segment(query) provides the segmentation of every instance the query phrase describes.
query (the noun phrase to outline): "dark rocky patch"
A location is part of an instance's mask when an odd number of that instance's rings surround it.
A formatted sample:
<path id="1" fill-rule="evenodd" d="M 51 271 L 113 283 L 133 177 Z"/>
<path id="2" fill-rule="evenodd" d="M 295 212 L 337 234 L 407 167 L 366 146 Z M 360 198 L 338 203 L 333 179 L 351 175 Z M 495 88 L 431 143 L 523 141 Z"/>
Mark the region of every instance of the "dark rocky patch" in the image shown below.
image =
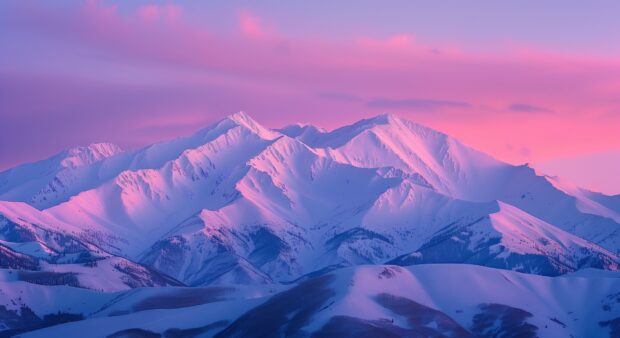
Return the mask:
<path id="1" fill-rule="evenodd" d="M 390 266 L 388 267 L 384 267 L 382 271 L 379 273 L 378 278 L 381 279 L 389 279 L 393 278 L 397 274 L 402 272 L 400 267 L 394 266 Z"/>
<path id="2" fill-rule="evenodd" d="M 220 328 L 225 327 L 229 322 L 225 320 L 221 320 L 223 321 L 218 321 L 201 327 L 186 329 L 179 329 L 175 328 L 166 330 L 163 335 L 166 338 L 193 338 L 205 334 L 210 331 Z"/>
<path id="3" fill-rule="evenodd" d="M 179 269 L 179 264 L 182 264 L 185 260 L 185 250 L 188 249 L 186 241 L 182 236 L 174 236 L 156 242 L 149 250 L 149 251 L 140 262 L 148 266 L 157 266 L 158 270 L 162 271 L 162 272 L 172 276 L 176 276 Z"/>
<path id="4" fill-rule="evenodd" d="M 611 266 L 616 263 L 618 263 L 617 259 L 612 258 L 599 252 L 594 252 L 586 248 L 581 248 L 581 252 L 584 254 L 584 258 L 580 259 L 577 263 L 577 269 L 592 268 L 605 270 L 609 270 L 609 266 Z"/>
<path id="5" fill-rule="evenodd" d="M 481 304 L 477 307 L 481 311 L 474 316 L 471 330 L 476 336 L 483 337 L 499 337 L 532 338 L 537 337 L 538 327 L 527 322 L 527 319 L 531 318 L 532 314 L 525 310 L 501 304 Z"/>
<path id="6" fill-rule="evenodd" d="M 611 338 L 615 338 L 620 337 L 620 317 L 611 320 L 598 322 L 601 327 L 608 327 L 609 329 L 609 337 Z"/>
<path id="7" fill-rule="evenodd" d="M 223 276 L 228 274 L 238 284 L 258 284 L 271 282 L 270 277 L 255 267 L 250 263 L 241 257 L 230 252 L 223 252 L 212 257 L 204 261 L 201 269 L 194 274 L 200 276 L 190 284 L 193 286 L 208 285 L 213 283 Z"/>
<path id="8" fill-rule="evenodd" d="M 5 269 L 32 270 L 39 270 L 40 268 L 38 259 L 15 251 L 8 247 L 0 244 L 0 268 Z"/>
<path id="9" fill-rule="evenodd" d="M 53 243 L 53 246 L 63 255 L 67 254 L 86 253 L 90 250 L 79 240 L 72 236 L 57 232 L 53 232 L 48 230 L 42 229 L 43 234 L 40 236 L 44 243 Z"/>
<path id="10" fill-rule="evenodd" d="M 80 284 L 76 273 L 70 272 L 60 272 L 38 271 L 18 271 L 18 280 L 23 281 L 34 284 L 45 285 L 66 285 L 76 287 L 82 287 Z"/>
<path id="11" fill-rule="evenodd" d="M 248 257 L 248 261 L 252 263 L 255 266 L 259 268 L 265 264 L 274 260 L 279 256 L 281 252 L 289 250 L 289 246 L 279 237 L 277 236 L 267 228 L 261 227 L 261 228 L 249 235 L 255 247 Z"/>
<path id="12" fill-rule="evenodd" d="M 413 253 L 400 256 L 386 263 L 404 266 L 421 264 L 458 263 L 472 264 L 527 273 L 533 273 L 546 276 L 558 276 L 581 268 L 590 267 L 603 269 L 614 264 L 614 260 L 610 257 L 593 252 L 583 247 L 584 253 L 588 258 L 576 261 L 570 266 L 553 257 L 540 254 L 521 254 L 511 253 L 505 257 L 497 257 L 505 251 L 501 245 L 499 250 L 491 250 L 491 247 L 500 244 L 501 238 L 491 238 L 478 244 L 475 248 L 471 249 L 471 238 L 475 233 L 468 227 L 489 218 L 483 217 L 472 223 L 462 226 L 454 224 L 441 230 L 430 240 Z"/>
<path id="13" fill-rule="evenodd" d="M 338 264 L 330 265 L 318 270 L 313 271 L 298 278 L 294 280 L 287 282 L 283 283 L 286 284 L 290 284 L 297 283 L 301 281 L 310 279 L 325 275 L 333 271 L 349 266 L 348 264 L 344 263 L 340 263 Z"/>
<path id="14" fill-rule="evenodd" d="M 382 235 L 367 229 L 357 227 L 338 234 L 330 239 L 325 243 L 328 250 L 334 250 L 341 246 L 342 244 L 347 243 L 351 243 L 359 240 L 363 240 L 376 239 L 388 243 L 392 244 L 392 241 L 386 237 Z"/>
<path id="15" fill-rule="evenodd" d="M 563 327 L 564 328 L 566 328 L 566 324 L 561 321 L 558 319 L 554 317 L 550 317 L 549 319 L 553 322 L 554 322 L 559 325 Z"/>
<path id="16" fill-rule="evenodd" d="M 0 332 L 0 338 L 8 337 L 12 337 L 18 334 L 30 331 L 36 330 L 55 325 L 69 322 L 83 320 L 84 316 L 81 314 L 76 314 L 60 312 L 44 315 L 42 319 L 34 313 L 28 306 L 22 306 L 20 310 L 9 310 L 4 306 L 0 306 L 0 323 L 9 329 Z"/>
<path id="17" fill-rule="evenodd" d="M 238 284 L 258 284 L 271 282 L 271 278 L 260 270 L 250 261 L 238 255 L 227 243 L 232 240 L 249 249 L 250 234 L 241 236 L 237 232 L 219 229 L 216 234 L 210 234 L 199 247 L 194 249 L 208 252 L 198 271 L 194 271 L 189 275 L 183 275 L 182 268 L 187 261 L 192 259 L 189 246 L 184 238 L 180 236 L 171 237 L 158 242 L 150 248 L 141 261 L 145 265 L 154 267 L 163 272 L 181 279 L 189 285 L 194 286 L 209 285 L 226 276 Z M 254 234 L 259 243 L 251 255 L 254 262 L 263 265 L 275 257 L 282 251 L 269 246 L 284 247 L 283 243 L 278 244 L 275 236 L 267 231 L 262 231 L 260 226 Z"/>
<path id="18" fill-rule="evenodd" d="M 417 335 L 410 330 L 394 325 L 391 321 L 383 320 L 366 320 L 354 317 L 346 316 L 334 316 L 319 330 L 312 334 L 312 338 L 331 337 L 341 337 L 370 338 L 382 337 L 383 338 L 395 338 L 406 337 L 417 338 L 430 337 L 419 334 Z"/>
<path id="19" fill-rule="evenodd" d="M 218 287 L 212 287 L 210 288 L 199 288 L 195 289 L 191 288 L 181 289 L 177 289 L 173 291 L 152 296 L 142 300 L 134 305 L 131 309 L 135 312 L 154 309 L 173 309 L 194 306 L 219 301 L 226 299 L 225 296 L 228 292 L 233 290 L 232 288 Z"/>
<path id="20" fill-rule="evenodd" d="M 482 217 L 464 226 L 460 226 L 456 223 L 452 223 L 438 231 L 429 241 L 425 243 L 413 254 L 406 254 L 398 257 L 386 263 L 404 266 L 432 263 L 460 263 L 469 259 L 476 253 L 469 250 L 471 232 L 467 230 L 468 227 L 476 224 L 488 218 L 489 217 Z M 498 238 L 484 243 L 479 248 L 483 249 L 500 242 Z"/>
<path id="21" fill-rule="evenodd" d="M 219 321 L 208 325 L 196 328 L 182 329 L 173 328 L 167 330 L 162 334 L 139 328 L 128 329 L 119 331 L 107 336 L 107 338 L 183 338 L 192 338 L 200 336 L 215 329 L 225 326 L 229 322 L 225 321 Z"/>
<path id="22" fill-rule="evenodd" d="M 381 294 L 376 297 L 376 302 L 399 316 L 405 317 L 410 327 L 402 327 L 395 325 L 393 319 L 368 320 L 347 316 L 334 316 L 318 331 L 314 333 L 312 337 L 356 337 L 360 338 L 371 337 L 472 337 L 469 332 L 443 312 L 427 307 L 409 299 L 386 294 Z"/>
<path id="23" fill-rule="evenodd" d="M 16 243 L 37 242 L 44 243 L 48 248 L 54 252 L 48 259 L 51 263 L 67 254 L 85 253 L 90 250 L 80 240 L 73 236 L 59 232 L 50 230 L 40 225 L 28 223 L 28 226 L 23 225 L 12 221 L 0 214 L 0 239 L 10 242 Z"/>
<path id="24" fill-rule="evenodd" d="M 116 264 L 114 268 L 126 275 L 123 281 L 126 285 L 132 288 L 160 286 L 184 286 L 184 284 L 171 277 L 147 267 L 142 266 L 135 264 L 130 264 L 128 261 L 128 264 Z"/>
<path id="25" fill-rule="evenodd" d="M 438 310 L 426 306 L 409 299 L 384 293 L 376 296 L 376 302 L 396 314 L 405 317 L 411 329 L 412 336 L 419 335 L 426 337 L 440 337 L 444 336 L 453 337 L 472 337 L 468 331 L 446 314 Z"/>
<path id="26" fill-rule="evenodd" d="M 7 330 L 0 332 L 0 337 L 10 337 L 19 332 L 23 332 L 24 329 L 35 325 L 42 320 L 27 306 L 22 306 L 19 310 L 8 310 L 5 305 L 0 305 L 0 326 L 8 328 Z"/>
<path id="27" fill-rule="evenodd" d="M 148 330 L 137 328 L 132 328 L 130 329 L 122 330 L 107 336 L 107 338 L 162 338 L 161 334 L 153 332 Z"/>
<path id="28" fill-rule="evenodd" d="M 98 262 L 106 259 L 106 257 L 96 256 L 89 252 L 83 252 L 78 255 L 78 256 L 73 262 L 73 263 L 80 264 L 87 267 L 94 268 L 98 266 Z"/>
<path id="29" fill-rule="evenodd" d="M 36 241 L 36 235 L 29 229 L 10 220 L 4 216 L 0 215 L 0 238 L 8 242 L 21 243 Z"/>
<path id="30" fill-rule="evenodd" d="M 280 337 L 305 336 L 309 334 L 302 329 L 308 324 L 313 315 L 321 309 L 336 293 L 328 287 L 335 277 L 331 275 L 326 275 L 302 282 L 298 285 L 286 291 L 280 293 L 272 297 L 264 303 L 252 309 L 241 316 L 225 329 L 214 336 L 217 337 Z"/>
<path id="31" fill-rule="evenodd" d="M 385 249 L 387 247 L 392 247 L 393 241 L 389 238 L 379 233 L 360 227 L 356 227 L 340 233 L 336 234 L 325 242 L 325 247 L 327 251 L 342 259 L 339 261 L 348 265 L 373 264 L 380 261 L 382 262 L 390 258 Z M 341 257 L 342 250 L 347 253 L 346 258 Z"/>

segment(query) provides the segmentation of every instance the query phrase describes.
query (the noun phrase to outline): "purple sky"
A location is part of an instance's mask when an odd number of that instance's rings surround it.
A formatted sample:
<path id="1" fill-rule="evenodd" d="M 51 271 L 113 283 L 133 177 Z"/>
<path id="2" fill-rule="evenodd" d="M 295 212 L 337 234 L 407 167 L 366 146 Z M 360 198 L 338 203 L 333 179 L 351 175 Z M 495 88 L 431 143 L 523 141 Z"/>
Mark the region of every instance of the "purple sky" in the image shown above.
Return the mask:
<path id="1" fill-rule="evenodd" d="M 0 1 L 0 169 L 42 158 L 65 148 L 100 141 L 111 141 L 130 148 L 188 133 L 242 109 L 267 126 L 275 127 L 294 122 L 310 122 L 329 129 L 368 116 L 386 112 L 396 113 L 453 135 L 468 144 L 512 163 L 529 162 L 549 173 L 563 175 L 577 183 L 607 193 L 620 193 L 620 136 L 620 1 L 393 1 L 388 4 L 380 1 L 255 2 L 219 1 L 182 2 L 150 1 Z"/>

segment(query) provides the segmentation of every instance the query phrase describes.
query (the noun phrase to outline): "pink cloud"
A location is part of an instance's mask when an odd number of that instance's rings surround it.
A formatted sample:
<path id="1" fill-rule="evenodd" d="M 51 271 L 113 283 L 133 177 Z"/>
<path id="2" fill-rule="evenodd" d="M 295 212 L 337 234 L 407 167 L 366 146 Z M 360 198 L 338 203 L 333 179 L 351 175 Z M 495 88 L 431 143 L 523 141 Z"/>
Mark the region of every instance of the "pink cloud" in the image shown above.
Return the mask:
<path id="1" fill-rule="evenodd" d="M 144 20 L 148 22 L 154 22 L 163 19 L 170 23 L 176 22 L 181 18 L 182 10 L 180 6 L 173 4 L 158 5 L 156 4 L 147 4 L 139 7 L 136 12 L 139 17 Z"/>
<path id="2" fill-rule="evenodd" d="M 149 21 L 153 21 L 159 18 L 161 14 L 160 11 L 160 6 L 152 4 L 148 4 L 140 7 L 137 11 L 138 16 L 145 20 Z"/>
<path id="3" fill-rule="evenodd" d="M 396 35 L 391 37 L 387 40 L 389 44 L 396 46 L 407 46 L 412 44 L 414 40 L 413 36 L 410 34 L 399 34 L 401 35 Z"/>
<path id="4" fill-rule="evenodd" d="M 619 145 L 615 135 L 620 135 L 620 104 L 617 94 L 620 90 L 620 61 L 590 56 L 564 54 L 535 47 L 507 44 L 505 49 L 486 52 L 465 49 L 457 43 L 434 45 L 423 42 L 408 33 L 382 39 L 361 38 L 344 41 L 314 38 L 296 39 L 275 33 L 264 20 L 247 10 L 241 10 L 231 17 L 241 34 L 232 36 L 218 35 L 207 26 L 191 23 L 177 5 L 147 5 L 130 12 L 121 12 L 115 7 L 106 7 L 98 2 L 88 2 L 82 9 L 62 12 L 33 7 L 14 14 L 15 25 L 27 26 L 30 31 L 62 46 L 80 46 L 96 56 L 97 67 L 79 64 L 71 60 L 55 65 L 52 73 L 62 74 L 48 80 L 30 76 L 27 63 L 22 72 L 14 72 L 2 87 L 3 93 L 20 92 L 0 101 L 0 111 L 14 117 L 12 130 L 24 130 L 38 114 L 56 114 L 59 119 L 76 117 L 67 112 L 88 112 L 102 121 L 111 114 L 123 123 L 88 125 L 89 119 L 77 119 L 83 124 L 75 129 L 99 128 L 96 135 L 111 135 L 113 141 L 133 145 L 172 136 L 159 127 L 176 121 L 178 133 L 192 131 L 192 121 L 204 123 L 235 111 L 246 110 L 261 122 L 274 127 L 291 122 L 311 122 L 329 128 L 364 117 L 388 111 L 400 114 L 456 136 L 469 144 L 512 162 L 541 161 L 558 156 L 600 151 Z M 7 48 L 24 49 L 38 67 L 41 60 L 22 43 Z M 73 138 L 64 143 L 87 143 L 91 133 L 83 133 L 84 142 Z M 6 128 L 0 127 L 0 135 L 19 137 Z M 14 62 L 29 62 L 24 57 Z M 64 137 L 46 134 L 47 138 Z M 505 144 L 515 145 L 511 151 Z"/>
<path id="5" fill-rule="evenodd" d="M 102 4 L 102 1 L 94 0 L 87 0 L 82 7 L 82 10 L 84 14 L 97 16 L 102 17 L 109 17 L 115 15 L 119 7 L 115 4 L 107 5 Z"/>
<path id="6" fill-rule="evenodd" d="M 268 31 L 264 26 L 260 19 L 253 13 L 246 9 L 242 9 L 244 10 L 239 10 L 237 14 L 238 18 L 238 22 L 239 30 L 243 35 L 252 38 L 262 38 L 266 37 L 270 35 Z"/>
<path id="7" fill-rule="evenodd" d="M 369 48 L 405 48 L 424 47 L 419 45 L 415 44 L 415 37 L 411 34 L 397 34 L 384 39 L 378 39 L 367 37 L 362 37 L 357 39 L 358 43 L 365 46 Z"/>

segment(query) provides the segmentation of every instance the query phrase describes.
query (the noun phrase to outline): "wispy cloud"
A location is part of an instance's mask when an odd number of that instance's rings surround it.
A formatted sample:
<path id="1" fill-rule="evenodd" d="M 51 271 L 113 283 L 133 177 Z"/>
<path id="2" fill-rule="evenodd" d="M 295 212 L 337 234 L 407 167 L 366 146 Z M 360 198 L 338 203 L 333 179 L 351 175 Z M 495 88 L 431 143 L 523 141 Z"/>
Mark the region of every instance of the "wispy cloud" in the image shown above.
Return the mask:
<path id="1" fill-rule="evenodd" d="M 165 20 L 170 23 L 174 23 L 181 18 L 182 11 L 182 7 L 178 5 L 174 4 L 167 4 L 163 5 L 153 4 L 146 4 L 139 7 L 136 12 L 138 17 L 146 21 L 153 22 L 160 20 Z"/>
<path id="2" fill-rule="evenodd" d="M 549 113 L 553 112 L 551 109 L 539 106 L 527 104 L 525 103 L 513 103 L 507 108 L 511 111 L 515 112 L 534 113 Z"/>
<path id="3" fill-rule="evenodd" d="M 169 121 L 170 116 L 185 121 L 208 121 L 239 110 L 247 110 L 260 121 L 274 127 L 302 120 L 329 128 L 383 111 L 397 112 L 452 134 L 475 146 L 504 158 L 521 161 L 525 155 L 507 151 L 502 145 L 507 142 L 532 149 L 528 156 L 548 156 L 560 152 L 589 151 L 617 141 L 613 136 L 620 134 L 620 117 L 617 113 L 620 71 L 620 60 L 570 55 L 529 46 L 489 53 L 461 48 L 456 42 L 429 43 L 428 39 L 405 32 L 381 38 L 366 36 L 334 39 L 330 36 L 292 37 L 262 12 L 232 7 L 228 19 L 232 32 L 220 33 L 207 22 L 192 19 L 186 5 L 164 5 L 126 6 L 121 10 L 109 2 L 89 1 L 82 6 L 66 6 L 61 10 L 45 3 L 33 7 L 23 2 L 0 2 L 0 38 L 6 51 L 0 59 L 0 167 L 19 161 L 33 148 L 51 152 L 51 138 L 63 145 L 88 143 L 103 136 L 124 146 L 170 137 L 158 128 L 152 128 L 152 134 L 138 134 L 145 122 Z M 77 133 L 69 133 L 60 127 L 66 120 Z M 179 129 L 192 128 L 184 123 Z"/>
<path id="4" fill-rule="evenodd" d="M 338 101 L 355 102 L 359 102 L 363 101 L 363 99 L 356 95 L 348 93 L 340 92 L 321 92 L 317 94 L 320 98 L 328 100 Z"/>
<path id="5" fill-rule="evenodd" d="M 273 33 L 267 28 L 262 20 L 252 12 L 247 9 L 243 9 L 238 11 L 237 15 L 238 19 L 238 23 L 239 31 L 245 36 L 253 38 L 263 38 L 267 37 Z"/>
<path id="6" fill-rule="evenodd" d="M 404 108 L 418 110 L 436 110 L 446 108 L 452 108 L 467 109 L 472 108 L 472 105 L 466 102 L 445 100 L 423 99 L 399 99 L 377 98 L 367 102 L 367 106 L 375 108 L 382 108 L 386 109 L 399 108 Z"/>

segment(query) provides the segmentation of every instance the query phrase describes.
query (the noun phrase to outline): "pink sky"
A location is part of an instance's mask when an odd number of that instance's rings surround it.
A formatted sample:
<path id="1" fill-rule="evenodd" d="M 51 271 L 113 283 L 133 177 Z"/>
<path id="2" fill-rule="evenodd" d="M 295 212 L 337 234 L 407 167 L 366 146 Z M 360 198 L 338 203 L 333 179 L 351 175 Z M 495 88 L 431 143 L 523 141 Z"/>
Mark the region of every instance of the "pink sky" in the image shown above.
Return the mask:
<path id="1" fill-rule="evenodd" d="M 276 127 L 295 122 L 309 122 L 329 129 L 378 113 L 392 112 L 453 135 L 465 143 L 514 164 L 528 162 L 551 173 L 568 177 L 577 183 L 609 194 L 620 193 L 620 180 L 612 169 L 620 153 L 620 52 L 604 46 L 620 42 L 620 28 L 589 32 L 569 28 L 571 21 L 545 23 L 546 16 L 538 19 L 538 32 L 528 32 L 528 27 L 508 24 L 519 11 L 497 11 L 492 15 L 504 15 L 506 23 L 477 21 L 463 28 L 455 24 L 440 31 L 431 23 L 415 26 L 399 25 L 397 16 L 379 5 L 360 2 L 359 10 L 377 14 L 378 20 L 368 21 L 316 7 L 287 9 L 234 2 L 221 7 L 195 8 L 174 3 L 138 1 L 130 5 L 111 1 L 61 1 L 54 5 L 30 1 L 0 4 L 0 45 L 4 53 L 0 65 L 0 169 L 38 159 L 67 147 L 108 140 L 129 148 L 189 133 L 235 111 L 244 110 L 266 126 Z M 552 31 L 563 23 L 571 39 Z M 573 8 L 580 17 L 589 18 L 584 8 Z M 598 25 L 603 26 L 608 18 L 597 12 Z M 341 18 L 341 22 L 318 22 L 319 18 Z M 555 8 L 542 8 L 552 21 Z M 467 14 L 457 9 L 444 16 Z M 446 21 L 437 20 L 436 25 L 446 25 Z"/>

